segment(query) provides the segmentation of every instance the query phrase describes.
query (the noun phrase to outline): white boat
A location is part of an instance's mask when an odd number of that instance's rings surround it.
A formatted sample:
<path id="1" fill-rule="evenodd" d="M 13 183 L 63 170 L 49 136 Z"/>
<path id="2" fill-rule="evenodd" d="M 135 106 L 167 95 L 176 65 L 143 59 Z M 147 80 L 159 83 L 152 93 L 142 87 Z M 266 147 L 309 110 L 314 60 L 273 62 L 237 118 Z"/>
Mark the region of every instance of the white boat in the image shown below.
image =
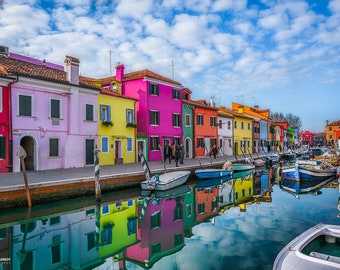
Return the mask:
<path id="1" fill-rule="evenodd" d="M 284 247 L 277 256 L 274 262 L 273 270 L 285 270 L 289 269 L 300 270 L 317 270 L 321 269 L 325 270 L 340 269 L 340 226 L 338 225 L 319 224 L 304 232 L 298 236 Z"/>
<path id="2" fill-rule="evenodd" d="M 159 175 L 157 174 L 151 177 L 151 179 L 141 182 L 141 188 L 144 190 L 152 190 L 163 191 L 171 189 L 181 185 L 185 183 L 188 179 L 191 173 L 190 171 L 172 171 L 174 172 L 170 172 Z"/>

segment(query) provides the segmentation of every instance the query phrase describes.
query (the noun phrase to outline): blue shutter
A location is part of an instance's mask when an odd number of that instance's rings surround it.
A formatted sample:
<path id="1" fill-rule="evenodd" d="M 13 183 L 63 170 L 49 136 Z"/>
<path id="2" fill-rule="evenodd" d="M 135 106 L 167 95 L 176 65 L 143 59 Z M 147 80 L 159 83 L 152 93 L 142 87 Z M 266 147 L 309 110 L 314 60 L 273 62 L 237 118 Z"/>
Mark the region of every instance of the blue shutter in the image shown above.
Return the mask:
<path id="1" fill-rule="evenodd" d="M 111 106 L 107 106 L 107 121 L 111 121 Z"/>
<path id="2" fill-rule="evenodd" d="M 100 108 L 100 120 L 103 121 L 104 121 L 103 109 L 102 106 L 103 106 L 101 103 Z"/>
<path id="3" fill-rule="evenodd" d="M 132 151 L 132 138 L 127 138 L 127 151 L 130 152 Z"/>
<path id="4" fill-rule="evenodd" d="M 102 152 L 107 153 L 108 151 L 108 138 L 106 137 L 102 137 Z"/>

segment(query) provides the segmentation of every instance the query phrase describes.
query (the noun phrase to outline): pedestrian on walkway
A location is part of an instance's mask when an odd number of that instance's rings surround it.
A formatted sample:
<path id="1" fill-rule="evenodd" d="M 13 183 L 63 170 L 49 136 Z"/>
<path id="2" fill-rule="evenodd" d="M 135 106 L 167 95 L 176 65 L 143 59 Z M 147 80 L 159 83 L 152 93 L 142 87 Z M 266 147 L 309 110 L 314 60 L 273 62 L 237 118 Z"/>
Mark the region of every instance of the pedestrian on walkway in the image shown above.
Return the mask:
<path id="1" fill-rule="evenodd" d="M 180 156 L 180 164 L 184 164 L 184 147 L 182 143 L 179 148 L 180 154 L 179 152 Z"/>
<path id="2" fill-rule="evenodd" d="M 178 167 L 178 162 L 180 159 L 180 147 L 177 145 L 176 144 L 175 157 L 176 167 Z"/>
<path id="3" fill-rule="evenodd" d="M 176 145 L 174 142 L 171 147 L 172 149 L 172 159 L 176 160 L 175 159 L 176 147 Z"/>
<path id="4" fill-rule="evenodd" d="M 211 154 L 215 157 L 213 158 L 216 159 L 218 153 L 218 149 L 217 149 L 216 145 L 214 145 L 211 150 Z"/>
<path id="5" fill-rule="evenodd" d="M 169 164 L 171 164 L 172 154 L 172 149 L 169 144 L 166 144 L 166 145 L 163 152 L 164 159 L 164 163 L 167 159 L 169 160 Z"/>

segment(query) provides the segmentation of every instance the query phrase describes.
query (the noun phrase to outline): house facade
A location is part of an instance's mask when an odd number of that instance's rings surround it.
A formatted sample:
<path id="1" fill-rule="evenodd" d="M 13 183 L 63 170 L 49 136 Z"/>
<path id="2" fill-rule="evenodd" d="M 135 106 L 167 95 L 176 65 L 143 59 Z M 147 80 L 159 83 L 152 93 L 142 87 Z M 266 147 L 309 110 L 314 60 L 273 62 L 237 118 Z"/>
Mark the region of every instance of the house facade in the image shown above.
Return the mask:
<path id="1" fill-rule="evenodd" d="M 219 107 L 218 114 L 218 145 L 223 156 L 224 155 L 233 155 L 233 149 L 232 151 L 233 145 L 233 116 L 231 112 L 229 111 L 224 107 Z"/>
<path id="2" fill-rule="evenodd" d="M 104 79 L 110 80 L 113 85 L 121 83 L 122 95 L 130 97 L 138 100 L 136 104 L 137 120 L 138 124 L 137 129 L 137 136 L 139 140 L 137 144 L 138 149 L 141 149 L 148 154 L 148 160 L 153 161 L 162 159 L 162 154 L 161 149 L 166 145 L 179 144 L 183 143 L 182 122 L 182 85 L 178 82 L 158 74 L 149 70 L 144 70 L 128 73 L 124 73 L 125 66 L 121 64 L 116 67 L 116 76 Z"/>
<path id="3" fill-rule="evenodd" d="M 182 111 L 183 111 L 182 115 L 183 139 L 183 143 L 185 151 L 185 157 L 188 158 L 192 158 L 194 155 L 194 139 L 193 132 L 194 118 L 193 120 L 194 114 L 194 106 L 188 102 L 191 98 L 191 92 L 189 89 L 185 88 L 183 89 L 182 100 Z"/>
<path id="4" fill-rule="evenodd" d="M 98 147 L 100 151 L 99 156 L 99 165 L 106 165 L 132 163 L 136 162 L 136 129 L 137 125 L 136 122 L 135 107 L 136 99 L 123 96 L 118 92 L 114 91 L 111 89 L 103 88 L 98 97 Z"/>
<path id="5" fill-rule="evenodd" d="M 91 84 L 83 77 L 79 76 L 79 60 L 73 57 L 67 56 L 65 60 L 66 66 L 66 73 L 61 66 L 15 54 L 9 54 L 8 57 L 0 57 L 0 64 L 7 69 L 10 76 L 17 76 L 17 80 L 11 85 L 11 107 L 12 131 L 13 137 L 12 141 L 13 173 L 21 170 L 20 160 L 15 154 L 19 146 L 23 147 L 26 153 L 25 166 L 27 170 L 45 170 L 61 168 L 81 167 L 94 164 L 94 156 L 93 152 L 97 137 L 97 123 L 95 113 L 97 106 L 97 96 L 100 90 Z"/>

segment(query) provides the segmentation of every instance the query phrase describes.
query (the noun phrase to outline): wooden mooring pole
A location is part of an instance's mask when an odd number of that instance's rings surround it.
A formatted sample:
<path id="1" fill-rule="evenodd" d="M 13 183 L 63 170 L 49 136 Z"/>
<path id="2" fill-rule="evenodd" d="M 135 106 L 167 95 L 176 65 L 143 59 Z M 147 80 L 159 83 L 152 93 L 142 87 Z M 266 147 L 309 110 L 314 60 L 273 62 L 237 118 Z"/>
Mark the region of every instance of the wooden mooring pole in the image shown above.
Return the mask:
<path id="1" fill-rule="evenodd" d="M 97 201 L 101 200 L 101 194 L 100 179 L 100 175 L 99 158 L 98 156 L 99 150 L 97 149 L 94 150 L 95 156 L 95 189 L 96 199 Z"/>
<path id="2" fill-rule="evenodd" d="M 21 161 L 21 165 L 23 173 L 25 186 L 26 190 L 27 199 L 28 203 L 28 206 L 31 207 L 32 205 L 31 201 L 30 194 L 29 190 L 27 177 L 25 164 L 24 160 L 26 157 L 26 153 L 23 147 L 21 146 L 19 146 L 17 150 L 16 155 L 20 160 Z"/>

